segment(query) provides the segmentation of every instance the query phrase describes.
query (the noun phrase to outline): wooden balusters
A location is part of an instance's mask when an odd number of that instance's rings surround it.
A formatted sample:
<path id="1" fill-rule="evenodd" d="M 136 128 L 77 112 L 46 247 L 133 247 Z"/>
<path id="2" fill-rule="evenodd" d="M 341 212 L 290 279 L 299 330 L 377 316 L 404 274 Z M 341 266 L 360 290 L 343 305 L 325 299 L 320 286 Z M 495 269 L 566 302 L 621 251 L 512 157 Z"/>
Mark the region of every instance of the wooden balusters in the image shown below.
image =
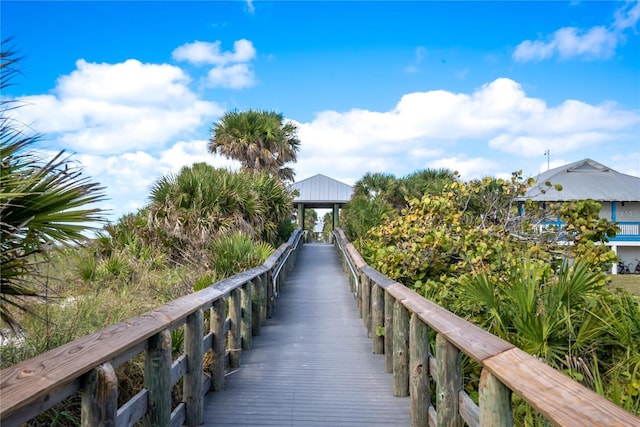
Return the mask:
<path id="1" fill-rule="evenodd" d="M 226 339 L 224 332 L 224 327 L 226 320 L 226 304 L 224 299 L 221 298 L 213 302 L 213 306 L 210 310 L 210 331 L 213 335 L 211 373 L 211 390 L 216 392 L 224 390 L 225 384 L 225 361 Z"/>
<path id="2" fill-rule="evenodd" d="M 110 363 L 105 363 L 94 369 L 85 376 L 82 394 L 82 404 L 81 425 L 84 427 L 92 427 L 96 426 L 109 427 L 115 427 L 117 422 L 118 380 L 113 368 Z"/>
<path id="3" fill-rule="evenodd" d="M 148 391 L 148 408 L 146 416 L 146 420 L 149 425 L 162 427 L 171 425 L 171 372 L 172 360 L 171 353 L 172 349 L 171 342 L 171 333 L 166 329 L 149 338 L 148 348 L 146 351 L 144 369 L 144 377 L 145 387 Z"/>
<path id="4" fill-rule="evenodd" d="M 513 426 L 513 417 L 511 403 L 511 390 L 503 384 L 492 374 L 488 370 L 483 369 L 480 376 L 479 395 L 480 425 L 484 426 L 509 427 Z"/>
<path id="5" fill-rule="evenodd" d="M 248 350 L 252 348 L 252 335 L 253 317 L 252 290 L 253 286 L 252 282 L 247 282 L 240 288 L 241 310 L 241 345 L 242 350 Z"/>
<path id="6" fill-rule="evenodd" d="M 409 395 L 409 370 L 408 366 L 409 358 L 409 311 L 402 305 L 400 301 L 396 300 L 394 304 L 393 317 L 393 395 L 397 397 L 404 397 Z"/>
<path id="7" fill-rule="evenodd" d="M 384 309 L 385 317 L 384 324 L 385 336 L 384 343 L 385 365 L 385 371 L 388 373 L 393 373 L 393 314 L 395 299 L 388 292 L 384 292 Z"/>
<path id="8" fill-rule="evenodd" d="M 429 346 L 428 337 L 428 328 L 417 315 L 413 314 L 410 319 L 409 348 L 410 359 L 409 363 L 410 379 L 410 397 L 411 427 L 428 427 L 428 412 L 430 401 L 428 350 Z"/>
<path id="9" fill-rule="evenodd" d="M 360 283 L 361 283 L 362 312 L 363 323 L 367 331 L 368 336 L 370 339 L 372 335 L 371 326 L 371 282 L 368 276 L 362 276 Z"/>
<path id="10" fill-rule="evenodd" d="M 203 384 L 203 335 L 204 323 L 202 310 L 198 310 L 187 317 L 184 335 L 184 349 L 187 359 L 187 371 L 184 377 L 183 388 L 183 400 L 186 406 L 186 414 L 185 425 L 193 426 L 202 424 L 204 415 Z"/>
<path id="11" fill-rule="evenodd" d="M 385 341 L 384 328 L 384 312 L 385 304 L 384 297 L 385 291 L 378 285 L 373 283 L 371 308 L 372 352 L 375 354 L 383 354 L 384 352 Z"/>
<path id="12" fill-rule="evenodd" d="M 229 368 L 236 368 L 240 367 L 241 359 L 241 327 L 240 323 L 241 313 L 240 289 L 234 289 L 231 293 L 229 300 L 229 310 L 230 326 L 228 336 Z"/>
<path id="13" fill-rule="evenodd" d="M 436 336 L 436 361 L 437 365 L 436 386 L 436 399 L 437 421 L 438 427 L 457 427 L 462 426 L 462 419 L 459 414 L 458 395 L 462 387 L 461 362 L 461 353 L 455 346 L 448 341 L 445 335 L 438 333 Z"/>

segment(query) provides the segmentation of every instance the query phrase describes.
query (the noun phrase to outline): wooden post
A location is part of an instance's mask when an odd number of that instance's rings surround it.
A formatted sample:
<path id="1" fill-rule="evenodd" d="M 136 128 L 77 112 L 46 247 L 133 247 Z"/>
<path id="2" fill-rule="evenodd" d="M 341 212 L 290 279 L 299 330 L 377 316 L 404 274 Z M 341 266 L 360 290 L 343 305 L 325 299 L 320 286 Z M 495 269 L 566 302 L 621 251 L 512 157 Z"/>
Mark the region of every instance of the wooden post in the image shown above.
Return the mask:
<path id="1" fill-rule="evenodd" d="M 261 306 L 262 308 L 261 299 L 261 281 L 260 276 L 256 276 L 251 282 L 252 318 L 252 335 L 257 336 L 261 335 Z"/>
<path id="2" fill-rule="evenodd" d="M 210 312 L 210 331 L 213 335 L 211 372 L 211 381 L 210 390 L 216 392 L 223 391 L 225 387 L 225 355 L 226 337 L 224 333 L 224 326 L 226 319 L 226 304 L 224 298 L 220 298 L 213 302 Z"/>
<path id="3" fill-rule="evenodd" d="M 267 312 L 268 306 L 268 290 L 269 286 L 268 281 L 268 275 L 265 271 L 260 277 L 261 283 L 261 324 L 264 325 L 268 316 Z"/>
<path id="4" fill-rule="evenodd" d="M 409 372 L 408 368 L 409 356 L 408 352 L 409 340 L 409 312 L 399 301 L 394 302 L 393 319 L 393 396 L 400 397 L 408 396 L 409 392 Z"/>
<path id="5" fill-rule="evenodd" d="M 241 303 L 241 348 L 244 350 L 249 350 L 252 346 L 252 321 L 253 317 L 252 302 L 252 282 L 247 282 L 240 287 Z"/>
<path id="6" fill-rule="evenodd" d="M 172 360 L 171 353 L 172 349 L 171 342 L 171 333 L 166 329 L 149 338 L 148 348 L 146 351 L 144 369 L 144 383 L 148 393 L 148 408 L 146 416 L 146 422 L 150 425 L 167 427 L 171 425 L 171 372 Z"/>
<path id="7" fill-rule="evenodd" d="M 410 403 L 411 427 L 428 427 L 428 411 L 430 403 L 429 372 L 428 356 L 429 352 L 428 331 L 427 325 L 414 313 L 411 317 L 410 324 L 409 345 L 410 363 L 409 361 L 410 377 Z"/>
<path id="8" fill-rule="evenodd" d="M 352 286 L 351 291 L 356 301 L 358 309 L 359 317 L 363 319 L 362 296 L 362 285 L 365 274 L 361 272 L 358 272 L 355 277 L 355 278 L 351 275 L 349 275 L 350 279 L 349 279 Z"/>
<path id="9" fill-rule="evenodd" d="M 372 335 L 371 330 L 371 282 L 368 276 L 363 275 L 361 283 L 362 299 L 362 313 L 363 323 L 367 330 L 367 334 L 370 339 Z"/>
<path id="10" fill-rule="evenodd" d="M 297 217 L 298 221 L 298 227 L 304 230 L 304 221 L 305 207 L 303 203 L 298 203 L 297 209 L 298 211 Z"/>
<path id="11" fill-rule="evenodd" d="M 118 395 L 118 380 L 114 370 L 110 363 L 104 363 L 87 374 L 85 378 L 82 393 L 82 400 L 81 423 L 82 427 L 91 427 L 95 426 L 106 427 L 115 427 L 117 423 Z"/>
<path id="12" fill-rule="evenodd" d="M 483 369 L 481 373 L 479 387 L 479 400 L 480 422 L 480 426 L 495 426 L 499 427 L 504 426 L 513 427 L 513 417 L 511 405 L 511 390 L 502 383 L 493 375 L 488 370 Z"/>
<path id="13" fill-rule="evenodd" d="M 459 401 L 458 396 L 462 387 L 461 372 L 461 354 L 459 350 L 447 340 L 445 335 L 438 333 L 436 336 L 436 362 L 437 366 L 436 395 L 437 427 L 458 427 L 463 425 L 461 416 L 459 414 Z"/>
<path id="14" fill-rule="evenodd" d="M 204 417 L 203 382 L 203 360 L 204 356 L 203 347 L 203 337 L 204 321 L 202 309 L 197 311 L 188 316 L 185 327 L 184 342 L 185 352 L 187 360 L 187 371 L 184 376 L 183 387 L 183 399 L 185 403 L 186 411 L 184 424 L 190 426 L 194 426 L 202 424 Z"/>
<path id="15" fill-rule="evenodd" d="M 274 287 L 273 276 L 272 271 L 266 271 L 266 286 L 267 292 L 266 317 L 271 319 L 274 305 L 275 294 L 274 296 Z"/>
<path id="16" fill-rule="evenodd" d="M 384 311 L 385 315 L 384 325 L 385 329 L 384 349 L 385 359 L 385 370 L 388 374 L 393 372 L 393 313 L 395 300 L 392 295 L 385 291 L 384 299 L 385 301 Z"/>
<path id="17" fill-rule="evenodd" d="M 372 291 L 372 310 L 371 314 L 372 344 L 372 352 L 375 354 L 384 354 L 385 336 L 382 330 L 384 327 L 384 290 L 378 285 L 374 283 Z"/>
<path id="18" fill-rule="evenodd" d="M 237 288 L 231 292 L 229 303 L 229 309 L 230 325 L 228 339 L 229 361 L 229 368 L 236 368 L 240 367 L 241 361 L 241 299 L 240 290 Z"/>

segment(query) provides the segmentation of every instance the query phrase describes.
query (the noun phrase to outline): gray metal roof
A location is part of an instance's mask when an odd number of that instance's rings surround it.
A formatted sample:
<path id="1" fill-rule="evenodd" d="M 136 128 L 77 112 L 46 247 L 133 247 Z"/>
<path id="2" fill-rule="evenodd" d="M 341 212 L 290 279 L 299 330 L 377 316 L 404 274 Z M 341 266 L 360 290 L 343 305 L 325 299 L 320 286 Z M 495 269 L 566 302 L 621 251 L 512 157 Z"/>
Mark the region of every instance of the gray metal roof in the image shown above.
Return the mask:
<path id="1" fill-rule="evenodd" d="M 536 179 L 536 183 L 525 193 L 525 198 L 541 201 L 564 201 L 592 199 L 598 201 L 640 201 L 640 178 L 618 172 L 606 166 L 587 158 L 576 162 L 552 169 L 539 175 Z M 546 181 L 554 185 L 558 184 L 562 185 L 562 190 L 558 191 L 545 185 Z M 543 195 L 540 190 L 546 191 Z"/>
<path id="2" fill-rule="evenodd" d="M 332 207 L 333 204 L 344 204 L 350 201 L 353 191 L 353 187 L 336 180 L 320 174 L 291 184 L 289 189 L 294 191 L 297 190 L 300 194 L 295 196 L 294 203 L 303 203 L 308 207 Z"/>

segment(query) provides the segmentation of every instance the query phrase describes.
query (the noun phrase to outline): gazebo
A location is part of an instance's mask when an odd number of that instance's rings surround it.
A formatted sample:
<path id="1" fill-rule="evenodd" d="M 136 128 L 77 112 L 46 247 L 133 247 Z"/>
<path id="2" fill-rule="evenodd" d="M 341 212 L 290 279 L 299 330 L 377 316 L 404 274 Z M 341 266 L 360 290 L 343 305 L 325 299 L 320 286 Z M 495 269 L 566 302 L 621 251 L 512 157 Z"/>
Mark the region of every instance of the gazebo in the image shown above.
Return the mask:
<path id="1" fill-rule="evenodd" d="M 304 225 L 305 208 L 322 209 L 333 209 L 333 221 L 332 228 L 335 229 L 339 224 L 339 210 L 342 206 L 350 201 L 353 191 L 353 187 L 329 177 L 321 174 L 316 175 L 294 183 L 290 185 L 289 189 L 295 192 L 293 203 L 298 211 L 298 224 L 302 229 Z"/>

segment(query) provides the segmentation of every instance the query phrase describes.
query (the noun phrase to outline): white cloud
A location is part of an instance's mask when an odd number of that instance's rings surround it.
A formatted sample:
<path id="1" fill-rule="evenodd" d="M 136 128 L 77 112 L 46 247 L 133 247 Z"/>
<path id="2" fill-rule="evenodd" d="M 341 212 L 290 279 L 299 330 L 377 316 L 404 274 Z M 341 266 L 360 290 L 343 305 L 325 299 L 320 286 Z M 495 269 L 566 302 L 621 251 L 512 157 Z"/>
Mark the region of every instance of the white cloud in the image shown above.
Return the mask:
<path id="1" fill-rule="evenodd" d="M 208 72 L 207 79 L 208 77 L 207 84 L 210 87 L 222 87 L 234 89 L 238 89 L 250 87 L 255 84 L 255 80 L 253 72 L 249 68 L 247 64 L 242 63 L 226 66 L 215 67 Z"/>
<path id="2" fill-rule="evenodd" d="M 97 64 L 79 60 L 76 69 L 71 74 L 60 77 L 52 95 L 41 95 L 22 98 L 25 107 L 15 110 L 14 114 L 20 121 L 31 125 L 39 132 L 53 135 L 65 147 L 82 152 L 95 153 L 115 153 L 162 147 L 170 141 L 183 134 L 188 134 L 207 121 L 223 113 L 223 109 L 213 102 L 200 100 L 189 88 L 190 78 L 179 68 L 165 64 L 144 64 L 134 59 L 116 64 Z"/>
<path id="3" fill-rule="evenodd" d="M 462 179 L 466 179 L 481 178 L 487 176 L 492 176 L 492 172 L 499 170 L 501 165 L 489 159 L 483 158 L 467 158 L 463 156 L 455 157 L 443 158 L 429 163 L 429 168 L 434 169 L 447 169 L 458 172 Z"/>
<path id="4" fill-rule="evenodd" d="M 253 0 L 246 0 L 247 11 L 251 14 L 254 14 L 255 12 L 255 7 L 253 3 Z"/>
<path id="5" fill-rule="evenodd" d="M 236 89 L 251 87 L 255 84 L 255 76 L 248 64 L 256 57 L 256 51 L 251 41 L 245 39 L 241 39 L 234 42 L 233 51 L 221 51 L 221 41 L 209 42 L 196 41 L 192 43 L 187 43 L 175 49 L 172 54 L 175 60 L 188 62 L 197 65 L 213 65 L 214 67 L 209 70 L 206 84 L 210 87 L 222 87 Z"/>
<path id="6" fill-rule="evenodd" d="M 412 74 L 416 73 L 420 71 L 418 65 L 422 63 L 427 56 L 427 50 L 424 46 L 420 46 L 416 48 L 415 53 L 414 63 L 409 65 L 405 68 L 405 72 Z"/>
<path id="7" fill-rule="evenodd" d="M 629 28 L 634 28 L 640 19 L 640 2 L 635 0 L 633 1 L 627 1 L 624 6 L 620 8 L 616 11 L 614 16 L 615 18 L 612 28 L 616 31 L 620 32 L 625 30 Z"/>
<path id="8" fill-rule="evenodd" d="M 455 93 L 443 90 L 405 94 L 393 109 L 383 112 L 354 109 L 346 112 L 326 111 L 318 114 L 312 122 L 298 124 L 302 148 L 296 168 L 300 179 L 315 173 L 332 173 L 359 178 L 367 171 L 386 172 L 402 174 L 429 167 L 448 167 L 470 176 L 500 172 L 499 166 L 507 170 L 523 166 L 499 164 L 487 159 L 487 151 L 495 150 L 495 157 L 502 152 L 533 160 L 550 147 L 554 153 L 582 156 L 585 150 L 636 139 L 640 116 L 639 112 L 622 110 L 614 103 L 594 105 L 574 100 L 567 100 L 556 106 L 548 106 L 543 100 L 527 96 L 520 84 L 510 79 L 500 78 L 481 87 L 470 93 Z M 435 161 L 445 153 L 445 160 Z"/>
<path id="9" fill-rule="evenodd" d="M 228 64 L 249 62 L 256 57 L 256 51 L 251 41 L 245 39 L 241 39 L 234 42 L 234 46 L 233 51 L 221 52 L 221 41 L 209 42 L 196 41 L 192 43 L 187 43 L 175 49 L 172 54 L 173 58 L 178 61 L 184 61 L 199 65 L 211 64 L 218 66 L 223 66 Z"/>
<path id="10" fill-rule="evenodd" d="M 611 139 L 606 133 L 598 132 L 588 132 L 586 133 L 565 134 L 560 136 L 546 136 L 542 135 L 532 136 L 503 134 L 491 139 L 489 142 L 490 147 L 513 154 L 521 155 L 527 157 L 533 157 L 542 155 L 547 148 L 553 147 L 554 153 L 558 153 L 563 154 L 577 151 L 588 147 Z"/>
<path id="11" fill-rule="evenodd" d="M 180 141 L 155 155 L 142 151 L 134 151 L 113 155 L 79 154 L 73 157 L 84 166 L 86 175 L 91 177 L 92 181 L 97 182 L 106 187 L 106 192 L 109 199 L 102 207 L 112 211 L 108 212 L 111 222 L 125 214 L 137 211 L 148 203 L 149 190 L 155 181 L 166 174 L 179 172 L 182 167 L 191 165 L 195 162 L 205 162 L 217 167 L 234 170 L 238 168 L 236 162 L 227 159 L 210 153 L 206 149 L 207 141 L 201 140 L 193 141 Z"/>
<path id="12" fill-rule="evenodd" d="M 608 59 L 614 55 L 617 47 L 625 41 L 624 31 L 630 28 L 634 28 L 640 17 L 640 2 L 627 2 L 627 3 L 616 11 L 614 23 L 609 27 L 597 26 L 587 29 L 568 27 L 561 28 L 540 40 L 525 40 L 518 45 L 512 55 L 514 60 L 521 62 L 546 60 L 556 55 L 561 59 L 568 59 L 576 57 L 581 57 L 587 59 Z"/>

